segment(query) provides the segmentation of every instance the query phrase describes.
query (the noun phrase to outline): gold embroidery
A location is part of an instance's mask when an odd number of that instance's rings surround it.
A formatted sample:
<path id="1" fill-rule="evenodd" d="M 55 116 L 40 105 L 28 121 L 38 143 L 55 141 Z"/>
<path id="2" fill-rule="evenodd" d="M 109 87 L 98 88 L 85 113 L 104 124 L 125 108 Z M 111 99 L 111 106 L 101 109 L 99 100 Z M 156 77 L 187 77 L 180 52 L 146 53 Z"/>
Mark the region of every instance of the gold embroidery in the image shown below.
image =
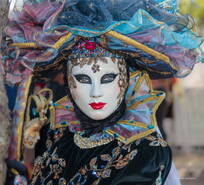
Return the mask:
<path id="1" fill-rule="evenodd" d="M 158 133 L 157 136 L 157 137 L 150 135 L 146 137 L 145 138 L 150 141 L 151 141 L 149 145 L 152 146 L 158 146 L 167 147 L 168 144 L 167 143 L 165 140 L 164 141 Z"/>
<path id="2" fill-rule="evenodd" d="M 48 152 L 46 152 L 42 155 L 44 156 L 38 156 L 35 160 L 34 167 L 32 173 L 32 180 L 31 185 L 34 185 L 36 182 L 39 176 L 40 177 L 41 177 L 42 180 L 42 172 L 41 170 L 45 168 L 44 164 L 46 159 L 49 155 L 48 156 Z"/>
<path id="3" fill-rule="evenodd" d="M 121 155 L 119 158 L 115 163 L 113 166 L 117 169 L 121 169 L 125 167 L 127 164 L 128 166 L 129 161 L 132 160 L 133 160 L 137 153 L 137 149 L 136 149 L 132 151 L 128 154 L 123 157 Z"/>
<path id="4" fill-rule="evenodd" d="M 42 171 L 45 167 L 49 167 L 50 169 L 49 175 L 46 178 L 49 176 L 53 175 L 53 179 L 58 179 L 60 183 L 64 182 L 63 179 L 59 179 L 60 178 L 60 174 L 63 172 L 63 168 L 67 167 L 66 166 L 66 162 L 65 159 L 59 157 L 57 153 L 57 148 L 55 148 L 53 152 L 50 154 L 47 152 L 46 152 L 41 156 L 37 157 L 34 164 L 33 173 L 32 175 L 33 177 L 31 184 L 35 184 L 37 179 L 38 178 L 40 177 L 42 183 L 43 180 L 43 183 L 45 179 L 42 175 Z M 48 184 L 52 182 L 53 181 L 49 181 Z"/>
<path id="5" fill-rule="evenodd" d="M 57 164 L 53 164 L 55 165 L 50 164 L 51 173 L 55 174 L 54 175 L 53 179 L 59 179 L 59 174 L 62 173 L 62 168 Z"/>
<path id="6" fill-rule="evenodd" d="M 114 137 L 103 138 L 97 141 L 94 141 L 87 137 L 83 137 L 79 135 L 81 134 L 76 133 L 74 136 L 74 141 L 77 146 L 82 149 L 92 148 L 103 145 L 107 144 L 115 139 L 114 138 Z"/>
<path id="7" fill-rule="evenodd" d="M 81 175 L 86 177 L 82 178 L 85 182 L 87 178 L 90 173 L 98 178 L 90 185 L 98 185 L 102 179 L 110 177 L 111 175 L 112 170 L 116 169 L 117 170 L 121 169 L 128 165 L 129 161 L 133 160 L 134 158 L 137 154 L 137 149 L 135 149 L 134 145 L 138 146 L 139 142 L 136 142 L 126 145 L 121 142 L 118 141 L 118 146 L 115 147 L 110 153 L 111 154 L 102 154 L 97 157 L 92 158 L 87 165 L 79 169 L 78 173 L 76 173 L 74 177 L 68 182 L 74 182 L 79 184 L 79 185 L 83 182 L 79 181 L 78 182 L 74 181 Z M 33 173 L 32 185 L 36 184 L 37 179 L 40 178 L 40 182 L 45 182 L 46 178 L 48 180 L 50 176 L 53 179 L 58 179 L 58 184 L 60 185 L 64 185 L 68 183 L 63 177 L 61 177 L 61 173 L 62 173 L 64 168 L 68 166 L 67 165 L 66 162 L 64 158 L 59 158 L 58 154 L 57 153 L 57 148 L 55 148 L 53 152 L 50 154 L 46 152 L 40 157 L 38 157 L 35 161 Z M 42 171 L 42 170 L 46 168 L 50 168 L 48 176 L 44 177 Z M 49 147 L 51 147 L 52 143 L 48 138 L 47 142 Z M 48 184 L 52 184 L 53 182 L 51 179 L 48 183 Z M 101 166 L 102 162 L 105 165 Z"/>
<path id="8" fill-rule="evenodd" d="M 98 185 L 102 179 L 110 177 L 111 175 L 112 170 L 114 169 L 118 170 L 123 168 L 128 165 L 129 161 L 132 160 L 133 160 L 137 153 L 137 149 L 130 150 L 133 143 L 127 145 L 122 144 L 124 143 L 118 142 L 118 146 L 113 149 L 111 153 L 112 154 L 103 154 L 98 157 L 95 157 L 91 159 L 89 163 L 80 169 L 79 172 L 81 175 L 86 176 L 83 178 L 87 178 L 88 174 L 90 174 L 90 172 L 95 176 L 98 178 L 90 185 Z M 105 167 L 100 168 L 99 161 L 105 162 L 107 163 L 103 166 Z M 75 180 L 75 178 L 77 178 L 79 174 L 78 173 L 69 181 L 71 182 Z M 125 150 L 124 154 L 121 152 Z M 134 143 L 136 145 L 138 145 L 138 143 Z"/>

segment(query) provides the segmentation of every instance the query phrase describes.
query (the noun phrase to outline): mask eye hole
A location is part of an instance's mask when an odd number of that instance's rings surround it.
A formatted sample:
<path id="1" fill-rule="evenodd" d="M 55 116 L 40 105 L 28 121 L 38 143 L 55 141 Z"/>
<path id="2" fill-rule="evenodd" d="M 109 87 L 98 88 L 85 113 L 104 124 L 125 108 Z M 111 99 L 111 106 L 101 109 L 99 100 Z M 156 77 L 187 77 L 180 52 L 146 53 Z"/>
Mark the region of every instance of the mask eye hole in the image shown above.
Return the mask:
<path id="1" fill-rule="evenodd" d="M 78 74 L 73 76 L 75 77 L 75 78 L 79 83 L 90 84 L 92 83 L 91 79 L 88 75 L 82 74 Z"/>
<path id="2" fill-rule="evenodd" d="M 118 75 L 119 74 L 110 73 L 108 74 L 106 74 L 102 76 L 101 80 L 101 84 L 104 84 L 113 82 Z"/>

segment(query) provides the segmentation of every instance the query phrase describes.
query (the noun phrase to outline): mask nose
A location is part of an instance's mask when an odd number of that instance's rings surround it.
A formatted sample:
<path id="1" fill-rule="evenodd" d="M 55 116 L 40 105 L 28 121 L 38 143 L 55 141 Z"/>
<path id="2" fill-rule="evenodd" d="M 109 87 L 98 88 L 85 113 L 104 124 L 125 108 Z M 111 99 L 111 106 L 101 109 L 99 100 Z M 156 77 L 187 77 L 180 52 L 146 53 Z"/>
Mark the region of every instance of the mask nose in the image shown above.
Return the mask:
<path id="1" fill-rule="evenodd" d="M 103 93 L 102 95 L 101 86 L 101 84 L 100 84 L 96 82 L 95 81 L 92 85 L 90 93 L 90 97 L 95 98 L 97 98 L 102 97 Z"/>

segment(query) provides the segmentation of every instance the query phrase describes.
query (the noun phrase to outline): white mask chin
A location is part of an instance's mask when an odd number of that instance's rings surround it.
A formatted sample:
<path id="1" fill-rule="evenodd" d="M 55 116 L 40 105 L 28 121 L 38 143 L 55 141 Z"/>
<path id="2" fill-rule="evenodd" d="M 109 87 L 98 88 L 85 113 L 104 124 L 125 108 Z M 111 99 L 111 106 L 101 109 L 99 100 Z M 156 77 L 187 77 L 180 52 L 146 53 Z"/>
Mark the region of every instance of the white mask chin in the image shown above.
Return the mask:
<path id="1" fill-rule="evenodd" d="M 75 102 L 82 112 L 92 119 L 97 120 L 101 120 L 106 118 L 112 114 L 116 110 L 120 104 L 124 96 L 125 90 L 127 86 L 127 73 L 125 63 L 122 59 L 117 59 L 113 61 L 110 57 L 105 57 L 106 61 L 100 59 L 94 64 L 86 64 L 82 66 L 74 64 L 71 62 L 69 62 L 68 81 L 70 89 L 71 94 Z M 78 59 L 78 63 L 81 59 Z"/>

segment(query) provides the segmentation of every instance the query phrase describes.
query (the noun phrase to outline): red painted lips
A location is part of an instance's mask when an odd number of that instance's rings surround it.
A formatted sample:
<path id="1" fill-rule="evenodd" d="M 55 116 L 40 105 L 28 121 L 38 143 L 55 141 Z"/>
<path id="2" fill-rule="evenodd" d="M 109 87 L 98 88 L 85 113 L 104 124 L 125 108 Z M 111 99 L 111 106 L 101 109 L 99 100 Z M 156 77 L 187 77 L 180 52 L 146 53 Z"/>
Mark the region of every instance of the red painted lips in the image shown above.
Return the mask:
<path id="1" fill-rule="evenodd" d="M 103 108 L 106 104 L 107 103 L 100 102 L 98 103 L 94 102 L 89 104 L 94 110 L 98 110 Z"/>

